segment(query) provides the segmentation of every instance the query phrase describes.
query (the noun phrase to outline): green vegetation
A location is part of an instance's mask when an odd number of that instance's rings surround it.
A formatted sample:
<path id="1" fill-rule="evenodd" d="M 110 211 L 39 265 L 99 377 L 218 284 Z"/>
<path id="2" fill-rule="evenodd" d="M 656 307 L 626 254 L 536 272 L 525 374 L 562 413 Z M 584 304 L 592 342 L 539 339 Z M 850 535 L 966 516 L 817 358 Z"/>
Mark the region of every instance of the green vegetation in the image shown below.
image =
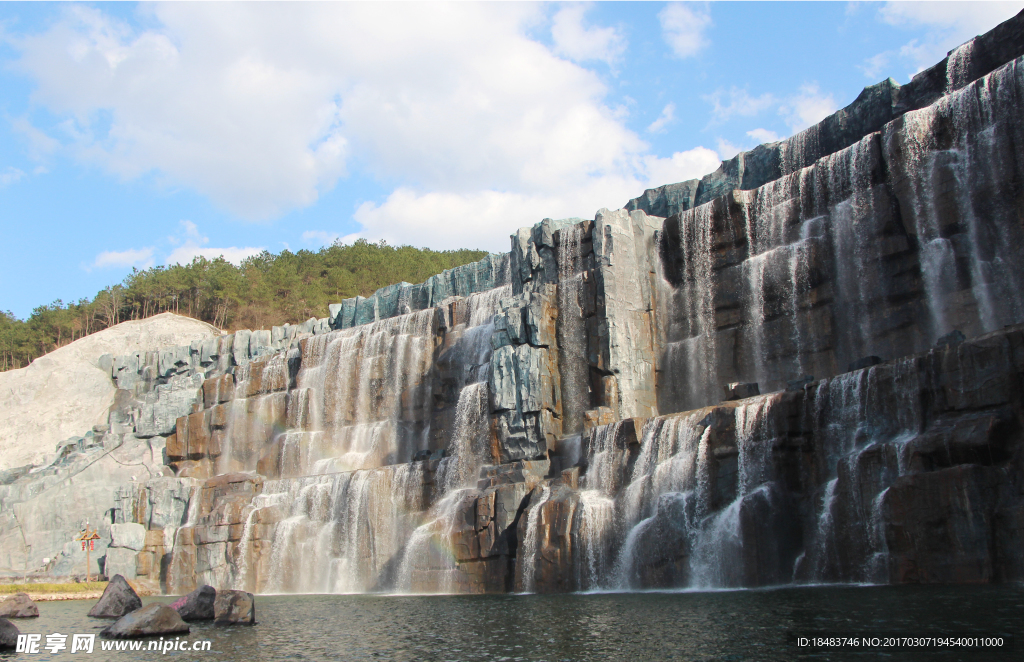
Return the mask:
<path id="1" fill-rule="evenodd" d="M 78 593 L 102 591 L 106 588 L 108 581 L 94 581 L 90 582 L 43 583 L 0 584 L 0 595 L 14 594 L 19 592 L 34 593 Z"/>
<path id="2" fill-rule="evenodd" d="M 105 288 L 92 299 L 65 304 L 61 299 L 39 307 L 24 321 L 0 310 L 0 371 L 25 366 L 37 357 L 84 336 L 127 320 L 140 319 L 168 311 L 196 318 L 228 331 L 242 328 L 261 329 L 327 315 L 327 305 L 356 295 L 367 296 L 379 288 L 402 281 L 418 283 L 444 270 L 482 259 L 488 253 L 475 250 L 436 251 L 357 240 L 353 245 L 335 244 L 315 252 L 304 250 L 293 253 L 286 251 L 276 255 L 266 252 L 244 260 L 239 268 L 220 258 L 211 261 L 199 256 L 187 265 L 158 266 L 143 271 L 135 270 L 120 284 Z"/>

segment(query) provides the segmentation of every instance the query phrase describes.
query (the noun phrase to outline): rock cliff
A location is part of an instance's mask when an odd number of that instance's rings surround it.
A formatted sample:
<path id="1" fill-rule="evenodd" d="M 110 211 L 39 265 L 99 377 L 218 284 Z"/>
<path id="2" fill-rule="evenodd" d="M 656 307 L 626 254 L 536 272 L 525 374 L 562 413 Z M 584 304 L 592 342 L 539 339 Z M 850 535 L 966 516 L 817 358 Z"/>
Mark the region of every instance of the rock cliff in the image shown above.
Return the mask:
<path id="1" fill-rule="evenodd" d="M 797 582 L 998 582 L 1024 579 L 1024 258 L 1019 257 L 1024 203 L 1024 15 L 956 49 L 902 88 L 889 80 L 866 90 L 852 105 L 797 136 L 739 155 L 706 178 L 649 191 L 620 210 L 602 210 L 592 219 L 546 219 L 511 236 L 511 251 L 413 284 L 401 283 L 331 306 L 328 318 L 97 359 L 118 391 L 107 421 L 123 450 L 149 448 L 144 477 L 120 482 L 104 521 L 104 568 L 182 595 L 204 584 L 250 592 L 540 592 L 622 588 L 759 586 Z M 2 498 L 26 501 L 41 486 L 85 473 L 91 450 L 85 442 L 63 452 L 45 471 L 11 476 Z M 23 519 L 4 525 L 0 548 L 16 562 L 14 531 L 26 531 Z M 53 516 L 40 504 L 32 518 Z"/>

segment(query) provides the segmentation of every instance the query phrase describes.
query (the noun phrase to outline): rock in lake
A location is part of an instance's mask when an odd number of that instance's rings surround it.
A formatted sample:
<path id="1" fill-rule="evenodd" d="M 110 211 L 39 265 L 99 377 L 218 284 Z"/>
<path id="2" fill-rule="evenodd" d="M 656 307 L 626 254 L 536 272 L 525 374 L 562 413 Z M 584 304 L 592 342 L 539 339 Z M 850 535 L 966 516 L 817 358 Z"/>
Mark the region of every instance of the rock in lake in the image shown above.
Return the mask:
<path id="1" fill-rule="evenodd" d="M 0 650 L 14 650 L 16 647 L 18 636 L 20 633 L 17 627 L 8 619 L 0 617 Z"/>
<path id="2" fill-rule="evenodd" d="M 0 602 L 0 617 L 13 618 L 22 618 L 39 617 L 39 612 L 37 606 L 26 593 L 19 592 Z"/>
<path id="3" fill-rule="evenodd" d="M 219 625 L 255 625 L 255 607 L 254 596 L 250 593 L 237 590 L 224 590 L 217 592 L 214 607 L 215 617 L 215 623 Z"/>
<path id="4" fill-rule="evenodd" d="M 114 623 L 101 631 L 101 635 L 112 638 L 132 638 L 150 636 L 188 633 L 190 629 L 178 613 L 169 606 L 159 603 L 153 603 L 132 612 L 122 617 Z"/>
<path id="5" fill-rule="evenodd" d="M 110 581 L 100 599 L 89 612 L 87 616 L 102 618 L 119 618 L 142 607 L 141 599 L 123 576 L 115 575 Z"/>
<path id="6" fill-rule="evenodd" d="M 171 607 L 176 610 L 184 621 L 210 620 L 215 618 L 215 601 L 218 593 L 212 586 L 204 585 L 173 603 Z"/>

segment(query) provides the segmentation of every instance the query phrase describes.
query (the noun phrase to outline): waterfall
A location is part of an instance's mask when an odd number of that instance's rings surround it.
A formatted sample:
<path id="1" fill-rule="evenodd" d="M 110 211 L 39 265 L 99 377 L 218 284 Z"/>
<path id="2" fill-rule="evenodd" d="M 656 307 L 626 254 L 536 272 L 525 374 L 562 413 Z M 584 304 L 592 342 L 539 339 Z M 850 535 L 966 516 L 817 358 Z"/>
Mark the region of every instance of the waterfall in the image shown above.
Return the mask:
<path id="1" fill-rule="evenodd" d="M 561 228 L 558 250 L 558 301 L 559 305 L 557 335 L 559 346 L 559 364 L 562 390 L 563 428 L 565 434 L 582 430 L 585 411 L 590 408 L 590 395 L 586 332 L 582 302 L 583 284 L 581 245 L 584 232 L 580 225 L 574 224 Z"/>
<path id="2" fill-rule="evenodd" d="M 551 488 L 547 485 L 543 485 L 536 499 L 532 501 L 528 514 L 526 529 L 527 533 L 518 550 L 515 565 L 515 591 L 521 593 L 531 593 L 535 591 L 537 563 L 540 550 L 542 533 L 541 524 L 543 506 L 551 496 Z"/>
<path id="3" fill-rule="evenodd" d="M 904 447 L 923 427 L 923 412 L 915 360 L 908 359 L 839 376 L 820 383 L 817 387 L 811 411 L 814 434 L 823 450 L 821 471 L 828 479 L 804 555 L 794 570 L 801 581 L 833 581 L 839 577 L 851 577 L 859 581 L 884 581 L 887 552 L 881 532 L 880 507 L 886 491 L 895 479 L 907 472 Z"/>
<path id="4" fill-rule="evenodd" d="M 663 370 L 669 381 L 661 398 L 665 405 L 659 405 L 659 409 L 670 411 L 687 410 L 720 398 L 720 387 L 718 383 L 716 344 L 715 285 L 712 254 L 714 214 L 714 203 L 707 203 L 666 221 L 678 224 L 679 246 L 674 248 L 681 252 L 682 270 L 677 277 L 681 284 L 667 301 L 668 311 L 663 315 L 666 340 Z"/>
<path id="5" fill-rule="evenodd" d="M 960 88 L 926 108 L 908 113 L 884 131 L 887 156 L 898 182 L 904 180 L 909 201 L 906 211 L 911 229 L 921 247 L 921 265 L 930 320 L 930 342 L 956 328 L 972 336 L 1024 320 L 1024 262 L 1015 247 L 1024 239 L 1024 231 L 1008 211 L 991 200 L 1016 196 L 1010 184 L 1023 170 L 1013 150 L 1024 137 L 1024 129 L 1013 118 L 1019 115 L 1020 64 L 1014 62 L 962 88 L 959 81 L 968 67 L 972 41 L 953 51 L 947 69 L 951 86 Z"/>

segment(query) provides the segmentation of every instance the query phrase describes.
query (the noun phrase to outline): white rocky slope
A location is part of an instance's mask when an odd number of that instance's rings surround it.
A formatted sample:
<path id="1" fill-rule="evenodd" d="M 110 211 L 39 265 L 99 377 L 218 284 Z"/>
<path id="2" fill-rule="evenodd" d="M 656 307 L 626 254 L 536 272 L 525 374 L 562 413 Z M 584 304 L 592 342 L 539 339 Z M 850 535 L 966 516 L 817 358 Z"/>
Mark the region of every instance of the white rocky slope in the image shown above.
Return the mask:
<path id="1" fill-rule="evenodd" d="M 81 339 L 37 359 L 25 368 L 0 373 L 0 470 L 31 464 L 43 464 L 52 459 L 58 442 L 72 436 L 82 435 L 97 424 L 106 423 L 108 410 L 116 392 L 109 372 L 98 367 L 98 358 L 104 354 L 120 355 L 162 347 L 188 345 L 193 341 L 221 335 L 221 331 L 204 322 L 168 312 L 142 320 L 125 322 Z"/>

